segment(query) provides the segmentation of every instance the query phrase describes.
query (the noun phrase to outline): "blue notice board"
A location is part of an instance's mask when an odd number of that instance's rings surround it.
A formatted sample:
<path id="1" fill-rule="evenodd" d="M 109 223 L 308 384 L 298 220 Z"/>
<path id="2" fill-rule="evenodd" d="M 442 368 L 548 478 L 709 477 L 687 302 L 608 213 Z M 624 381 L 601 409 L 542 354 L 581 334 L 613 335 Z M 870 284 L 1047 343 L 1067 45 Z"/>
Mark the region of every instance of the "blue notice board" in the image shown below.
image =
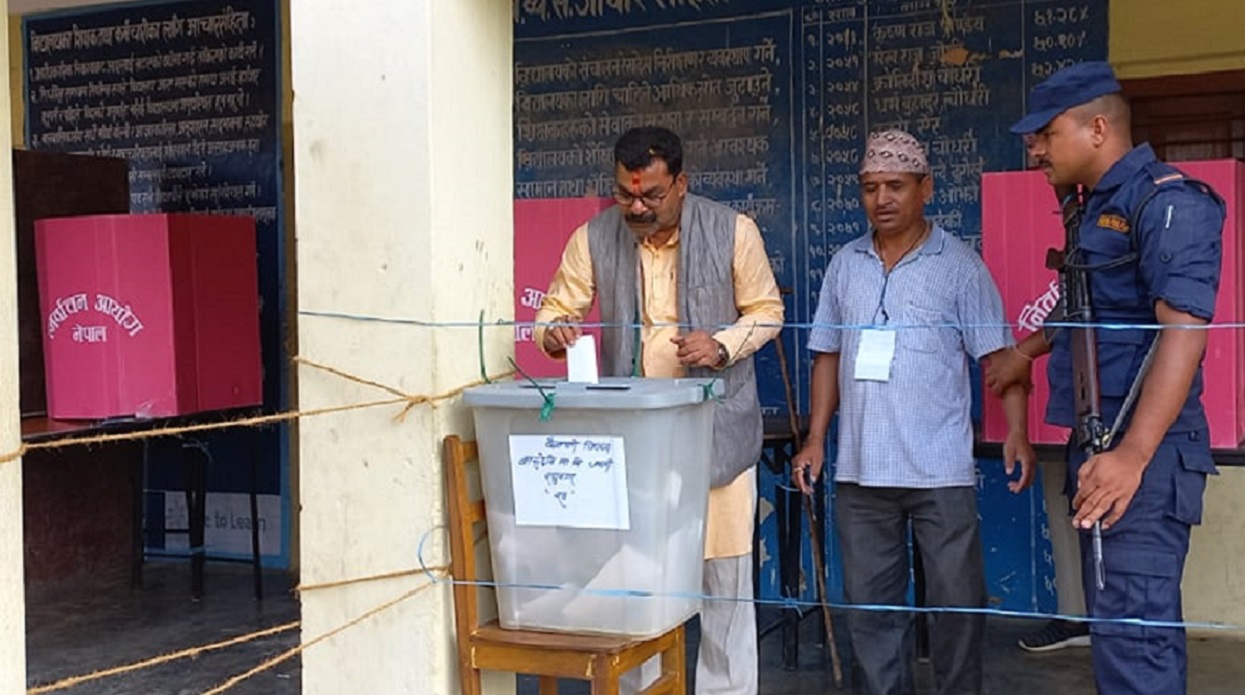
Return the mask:
<path id="1" fill-rule="evenodd" d="M 860 149 L 869 131 L 892 126 L 910 131 L 929 145 L 936 192 L 927 214 L 980 251 L 980 176 L 982 172 L 1023 168 L 1022 143 L 1006 129 L 1023 114 L 1027 90 L 1062 65 L 1107 57 L 1107 0 L 663 0 L 521 0 L 514 3 L 515 197 L 531 199 L 606 194 L 612 184 L 612 145 L 633 124 L 664 124 L 683 136 L 691 190 L 733 206 L 757 219 L 779 284 L 792 291 L 786 298 L 789 323 L 810 323 L 827 261 L 843 244 L 869 231 L 855 185 Z M 978 461 L 988 580 L 993 605 L 1009 609 L 1052 611 L 1055 607 L 1051 563 L 1040 489 L 1015 497 L 1005 490 L 999 461 Z M 762 475 L 760 596 L 778 598 L 773 500 L 779 480 Z M 806 413 L 810 361 L 803 327 L 783 331 L 798 408 Z M 757 358 L 763 409 L 773 415 L 787 410 L 775 349 L 766 347 Z M 827 569 L 832 594 L 840 590 L 833 552 Z M 815 582 L 805 580 L 802 597 L 812 599 Z"/>
<path id="2" fill-rule="evenodd" d="M 276 0 L 190 0 L 106 6 L 26 16 L 23 21 L 26 140 L 28 148 L 126 158 L 130 163 L 131 212 L 206 212 L 249 215 L 257 222 L 265 410 L 286 408 L 287 357 L 284 347 L 284 231 L 282 201 L 279 15 Z M 249 554 L 249 514 L 235 510 L 251 483 L 250 461 L 257 459 L 263 552 L 267 563 L 285 565 L 288 561 L 288 508 L 285 427 L 276 426 L 261 430 L 228 430 L 199 436 L 213 460 L 208 469 L 208 553 L 224 556 Z M 151 441 L 150 489 L 180 491 L 181 467 L 157 465 L 186 455 L 179 441 Z M 186 511 L 178 492 L 148 493 L 148 525 L 157 528 Z M 164 547 L 164 536 L 148 534 L 149 550 Z"/>

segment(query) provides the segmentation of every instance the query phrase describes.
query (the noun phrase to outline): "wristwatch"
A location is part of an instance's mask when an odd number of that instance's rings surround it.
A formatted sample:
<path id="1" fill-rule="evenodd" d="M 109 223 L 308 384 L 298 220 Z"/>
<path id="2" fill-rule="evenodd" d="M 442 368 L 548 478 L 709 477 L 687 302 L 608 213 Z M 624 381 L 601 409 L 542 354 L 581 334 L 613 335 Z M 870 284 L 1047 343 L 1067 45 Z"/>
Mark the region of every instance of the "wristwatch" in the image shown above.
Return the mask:
<path id="1" fill-rule="evenodd" d="M 718 359 L 717 363 L 714 366 L 715 369 L 721 370 L 728 366 L 730 359 L 730 354 L 725 345 L 719 341 L 714 341 L 717 343 Z"/>

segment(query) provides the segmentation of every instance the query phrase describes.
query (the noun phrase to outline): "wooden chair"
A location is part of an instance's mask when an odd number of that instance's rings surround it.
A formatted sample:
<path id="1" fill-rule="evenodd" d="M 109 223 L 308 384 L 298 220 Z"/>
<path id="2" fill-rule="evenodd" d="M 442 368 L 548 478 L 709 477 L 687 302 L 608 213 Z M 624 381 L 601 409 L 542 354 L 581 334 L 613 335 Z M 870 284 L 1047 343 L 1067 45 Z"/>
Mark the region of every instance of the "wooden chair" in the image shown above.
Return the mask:
<path id="1" fill-rule="evenodd" d="M 444 441 L 443 454 L 448 506 L 452 573 L 455 580 L 454 596 L 459 670 L 463 695 L 481 695 L 480 670 L 497 670 L 540 676 L 540 695 L 556 695 L 558 677 L 591 681 L 591 695 L 616 695 L 619 691 L 619 676 L 657 655 L 661 656 L 662 674 L 656 681 L 636 695 L 684 695 L 686 682 L 685 633 L 683 624 L 655 638 L 640 640 L 612 636 L 502 629 L 496 620 L 480 625 L 478 586 L 468 583 L 477 581 L 475 525 L 486 526 L 485 503 L 470 494 L 466 469 L 469 462 L 478 461 L 477 445 L 450 434 Z"/>

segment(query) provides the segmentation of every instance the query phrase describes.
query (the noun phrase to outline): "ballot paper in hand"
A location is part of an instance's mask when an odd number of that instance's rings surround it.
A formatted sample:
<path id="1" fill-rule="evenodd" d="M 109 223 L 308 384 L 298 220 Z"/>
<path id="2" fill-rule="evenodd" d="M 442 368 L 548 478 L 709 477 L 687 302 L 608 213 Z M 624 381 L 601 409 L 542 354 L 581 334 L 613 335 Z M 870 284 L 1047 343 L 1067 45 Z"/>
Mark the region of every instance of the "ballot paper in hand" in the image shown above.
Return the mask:
<path id="1" fill-rule="evenodd" d="M 568 382 L 598 384 L 598 373 L 597 354 L 594 336 L 585 334 L 578 337 L 573 345 L 567 349 Z"/>

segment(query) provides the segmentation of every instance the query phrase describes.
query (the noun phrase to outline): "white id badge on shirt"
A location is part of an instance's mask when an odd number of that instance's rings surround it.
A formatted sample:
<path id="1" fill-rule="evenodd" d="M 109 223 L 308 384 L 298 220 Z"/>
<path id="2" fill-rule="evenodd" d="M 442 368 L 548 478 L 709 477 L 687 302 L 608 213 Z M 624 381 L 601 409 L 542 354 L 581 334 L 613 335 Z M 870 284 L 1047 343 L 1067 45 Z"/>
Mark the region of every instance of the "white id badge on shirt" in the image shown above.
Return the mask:
<path id="1" fill-rule="evenodd" d="M 895 349 L 895 330 L 866 329 L 861 331 L 861 335 L 855 362 L 854 378 L 858 380 L 875 381 L 885 382 L 889 381 L 890 371 Z"/>

